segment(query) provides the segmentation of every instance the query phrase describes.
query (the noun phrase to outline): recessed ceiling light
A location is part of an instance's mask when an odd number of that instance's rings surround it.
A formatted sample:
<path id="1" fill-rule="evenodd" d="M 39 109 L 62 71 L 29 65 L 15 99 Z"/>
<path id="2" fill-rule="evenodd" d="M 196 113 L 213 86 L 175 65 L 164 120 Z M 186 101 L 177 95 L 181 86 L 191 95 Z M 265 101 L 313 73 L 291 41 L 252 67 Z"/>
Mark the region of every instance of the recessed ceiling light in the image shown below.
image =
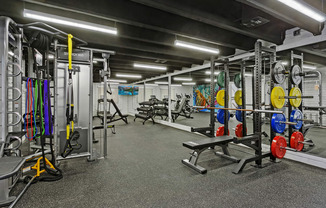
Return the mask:
<path id="1" fill-rule="evenodd" d="M 319 22 L 324 22 L 326 19 L 326 18 L 325 14 L 314 8 L 308 4 L 302 1 L 294 0 L 277 0 L 284 4 L 300 12 L 305 15 L 310 17 L 318 21 Z"/>
<path id="2" fill-rule="evenodd" d="M 201 51 L 215 54 L 219 54 L 219 50 L 214 48 L 212 48 L 205 46 L 200 45 L 191 43 L 178 40 L 175 40 L 174 45 L 181 47 L 183 47 L 187 48 Z"/>
<path id="3" fill-rule="evenodd" d="M 147 86 L 158 86 L 158 84 L 144 84 Z"/>
<path id="4" fill-rule="evenodd" d="M 196 85 L 196 83 L 194 82 L 185 82 L 187 83 L 182 83 L 182 85 Z"/>
<path id="5" fill-rule="evenodd" d="M 64 17 L 41 12 L 24 9 L 23 13 L 24 17 L 35 19 L 42 21 L 65 25 L 69 26 L 74 27 L 101 32 L 117 35 L 117 28 L 106 26 L 101 25 L 93 23 L 87 22 L 82 21 Z"/>
<path id="6" fill-rule="evenodd" d="M 164 85 L 168 85 L 168 82 L 161 82 L 157 81 L 156 83 L 155 81 L 155 84 Z"/>
<path id="7" fill-rule="evenodd" d="M 135 63 L 134 66 L 134 67 L 139 68 L 155 69 L 158 70 L 167 70 L 167 67 L 165 66 L 152 65 L 144 64 L 139 64 Z"/>
<path id="8" fill-rule="evenodd" d="M 209 71 L 205 71 L 205 74 L 210 75 L 212 73 Z M 214 72 L 214 75 L 217 75 L 221 72 Z"/>
<path id="9" fill-rule="evenodd" d="M 174 80 L 181 81 L 192 81 L 192 78 L 176 77 L 174 77 Z"/>
<path id="10" fill-rule="evenodd" d="M 141 75 L 129 74 L 116 74 L 116 77 L 120 77 L 133 78 L 142 78 L 142 76 Z"/>
<path id="11" fill-rule="evenodd" d="M 114 82 L 120 82 L 125 83 L 128 81 L 126 80 L 114 79 L 110 79 L 107 81 Z"/>

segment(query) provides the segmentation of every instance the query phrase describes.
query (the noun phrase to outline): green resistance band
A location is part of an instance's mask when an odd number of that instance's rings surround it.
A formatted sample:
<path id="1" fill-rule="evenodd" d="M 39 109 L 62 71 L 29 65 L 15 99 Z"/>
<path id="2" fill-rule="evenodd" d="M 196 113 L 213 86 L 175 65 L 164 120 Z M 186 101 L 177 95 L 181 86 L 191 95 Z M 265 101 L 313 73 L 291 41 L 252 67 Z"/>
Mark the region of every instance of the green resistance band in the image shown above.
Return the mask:
<path id="1" fill-rule="evenodd" d="M 42 88 L 42 84 L 38 85 L 38 81 L 36 79 L 35 86 L 35 98 L 34 98 L 35 100 L 34 105 L 35 103 L 35 108 L 33 109 L 37 109 L 34 111 L 37 111 L 38 97 L 38 86 L 39 88 L 41 101 L 40 102 L 40 116 L 41 122 L 40 120 L 42 127 L 42 134 L 40 135 L 44 135 L 45 131 L 43 119 L 43 99 Z M 34 131 L 35 133 L 36 124 L 34 126 Z M 36 137 L 39 138 L 41 137 Z M 36 116 L 36 113 L 35 114 Z"/>

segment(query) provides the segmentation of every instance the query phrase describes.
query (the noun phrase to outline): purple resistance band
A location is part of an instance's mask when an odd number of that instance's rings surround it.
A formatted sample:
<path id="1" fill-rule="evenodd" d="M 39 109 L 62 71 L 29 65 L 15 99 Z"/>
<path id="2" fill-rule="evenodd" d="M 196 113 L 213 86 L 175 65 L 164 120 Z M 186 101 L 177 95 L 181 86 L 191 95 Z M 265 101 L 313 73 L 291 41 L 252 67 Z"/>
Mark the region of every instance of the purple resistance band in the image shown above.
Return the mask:
<path id="1" fill-rule="evenodd" d="M 53 131 L 53 124 L 51 120 L 51 128 L 50 125 L 50 119 L 52 119 L 51 104 L 50 100 L 48 96 L 50 96 L 49 92 L 48 91 L 48 81 L 46 80 L 44 80 L 44 97 L 43 95 L 44 103 L 44 112 L 45 130 L 45 135 L 52 135 Z M 51 129 L 51 134 L 50 131 L 50 127 Z M 50 117 L 49 115 L 50 113 Z"/>

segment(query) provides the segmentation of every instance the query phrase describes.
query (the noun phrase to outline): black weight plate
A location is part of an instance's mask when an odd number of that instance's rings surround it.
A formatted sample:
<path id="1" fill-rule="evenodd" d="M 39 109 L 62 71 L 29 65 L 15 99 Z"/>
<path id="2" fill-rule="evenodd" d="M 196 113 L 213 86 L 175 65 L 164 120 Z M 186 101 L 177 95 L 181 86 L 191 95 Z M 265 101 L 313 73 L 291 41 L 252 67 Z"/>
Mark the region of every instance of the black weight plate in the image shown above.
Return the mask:
<path id="1" fill-rule="evenodd" d="M 277 83 L 278 84 L 282 84 L 285 80 L 285 75 L 284 73 L 285 69 L 281 61 L 279 61 L 274 64 L 273 63 L 272 73 L 272 77 L 273 81 Z"/>

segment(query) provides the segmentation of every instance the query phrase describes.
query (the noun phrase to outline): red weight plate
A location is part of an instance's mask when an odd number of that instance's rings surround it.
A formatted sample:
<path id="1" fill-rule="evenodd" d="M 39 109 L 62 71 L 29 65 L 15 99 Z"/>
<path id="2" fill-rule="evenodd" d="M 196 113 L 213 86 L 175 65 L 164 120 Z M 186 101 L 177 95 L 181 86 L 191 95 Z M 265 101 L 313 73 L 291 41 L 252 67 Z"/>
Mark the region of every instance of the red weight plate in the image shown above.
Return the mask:
<path id="1" fill-rule="evenodd" d="M 280 136 L 275 136 L 272 142 L 271 149 L 271 151 L 274 157 L 281 159 L 283 158 L 286 152 L 285 146 L 286 147 L 287 147 L 287 143 L 284 137 Z"/>
<path id="2" fill-rule="evenodd" d="M 217 130 L 216 133 L 216 137 L 221 136 L 225 135 L 224 134 L 224 126 L 220 126 Z M 228 130 L 228 135 L 230 135 L 230 133 Z"/>
<path id="3" fill-rule="evenodd" d="M 304 137 L 302 133 L 298 131 L 294 132 L 291 136 L 290 143 L 290 147 L 296 149 L 298 151 L 302 151 L 302 150 L 304 146 L 304 144 L 300 142 L 303 142 L 304 141 Z"/>
<path id="4" fill-rule="evenodd" d="M 236 126 L 235 131 L 235 135 L 238 137 L 243 137 L 243 125 L 244 124 L 240 123 Z M 246 131 L 247 133 L 247 128 Z"/>

